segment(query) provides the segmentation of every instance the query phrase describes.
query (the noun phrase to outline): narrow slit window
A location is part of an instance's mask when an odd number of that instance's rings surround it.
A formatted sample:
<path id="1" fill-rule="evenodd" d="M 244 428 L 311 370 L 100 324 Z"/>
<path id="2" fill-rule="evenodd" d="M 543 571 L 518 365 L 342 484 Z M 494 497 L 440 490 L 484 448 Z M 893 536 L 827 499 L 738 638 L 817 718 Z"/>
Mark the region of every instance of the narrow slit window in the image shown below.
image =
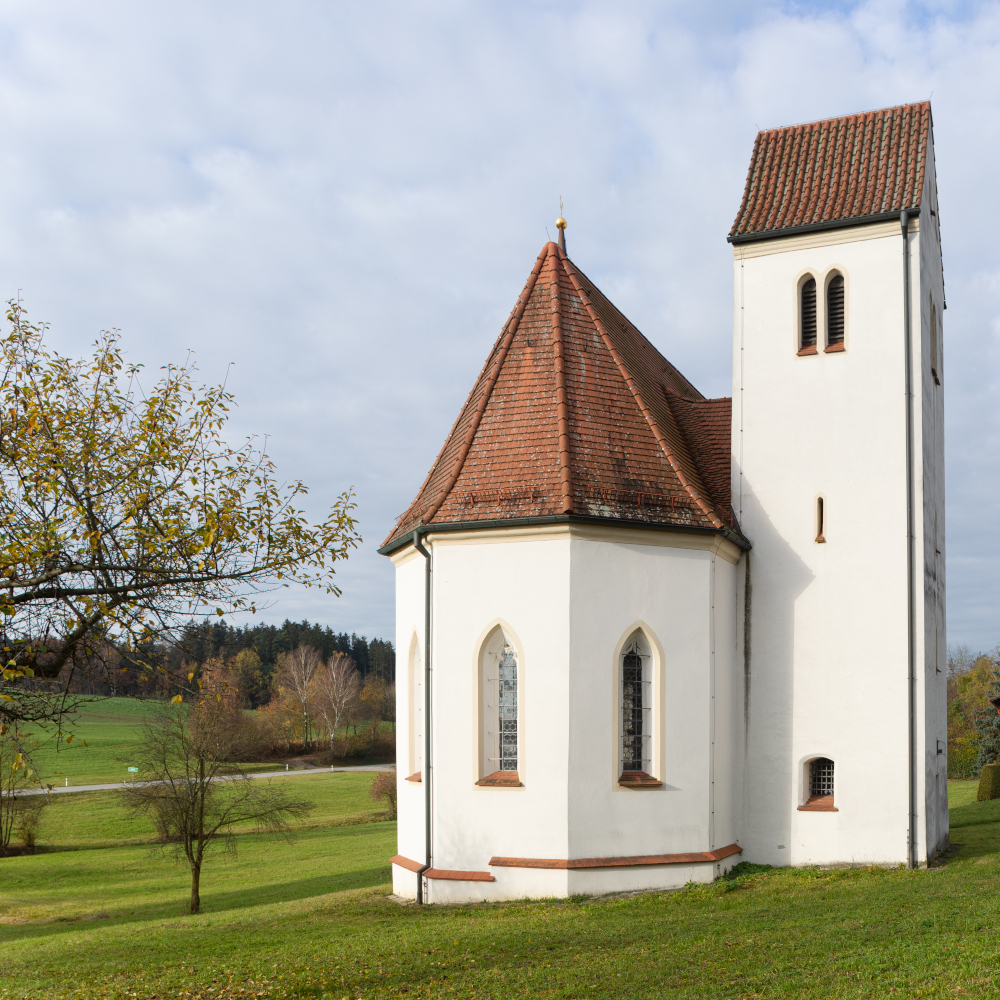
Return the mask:
<path id="1" fill-rule="evenodd" d="M 815 540 L 818 543 L 825 543 L 825 538 L 824 534 L 825 526 L 825 502 L 823 497 L 818 497 L 816 503 L 816 512 L 817 532 Z"/>
<path id="2" fill-rule="evenodd" d="M 837 274 L 830 279 L 827 289 L 827 346 L 830 347 L 843 344 L 845 329 L 845 288 L 843 275 Z"/>
<path id="3" fill-rule="evenodd" d="M 932 376 L 936 385 L 940 385 L 939 371 L 938 346 L 938 327 L 936 306 L 932 299 L 930 313 L 930 326 L 931 370 Z"/>
<path id="4" fill-rule="evenodd" d="M 816 283 L 815 278 L 810 277 L 802 285 L 800 296 L 800 350 L 805 351 L 811 349 L 815 350 L 817 341 L 817 334 Z"/>

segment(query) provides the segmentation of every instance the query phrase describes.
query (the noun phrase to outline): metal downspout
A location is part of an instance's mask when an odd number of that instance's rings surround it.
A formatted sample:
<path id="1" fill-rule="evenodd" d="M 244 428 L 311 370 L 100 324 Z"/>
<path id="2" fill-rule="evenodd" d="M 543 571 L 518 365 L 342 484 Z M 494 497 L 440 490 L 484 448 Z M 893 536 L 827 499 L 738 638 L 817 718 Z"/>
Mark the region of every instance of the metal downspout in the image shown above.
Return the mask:
<path id="1" fill-rule="evenodd" d="M 913 413 L 910 256 L 908 232 L 909 214 L 905 209 L 900 216 L 901 232 L 903 240 L 905 386 L 906 420 L 907 580 L 908 729 L 908 754 L 909 770 L 908 793 L 908 868 L 917 868 L 916 763 L 915 687 L 916 683 L 915 658 L 915 595 L 914 522 Z"/>
<path id="2" fill-rule="evenodd" d="M 430 680 L 431 628 L 431 554 L 420 541 L 420 532 L 417 528 L 413 534 L 413 546 L 425 559 L 424 669 L 423 688 L 424 701 L 423 712 L 424 746 L 421 778 L 424 794 L 425 828 L 425 863 L 417 870 L 417 905 L 423 905 L 423 875 L 431 866 L 431 769 L 430 765 L 431 743 L 431 726 L 430 709 L 431 703 Z"/>

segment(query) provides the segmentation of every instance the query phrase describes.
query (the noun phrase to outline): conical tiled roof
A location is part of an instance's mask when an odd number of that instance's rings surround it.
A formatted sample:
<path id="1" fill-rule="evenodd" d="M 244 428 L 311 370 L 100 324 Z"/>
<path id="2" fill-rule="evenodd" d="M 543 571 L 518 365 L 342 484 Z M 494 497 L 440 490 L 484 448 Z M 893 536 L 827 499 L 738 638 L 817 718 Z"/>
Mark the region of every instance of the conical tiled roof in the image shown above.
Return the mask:
<path id="1" fill-rule="evenodd" d="M 663 525 L 731 533 L 734 526 L 730 497 L 730 399 L 705 399 L 572 263 L 554 242 L 543 247 L 522 293 L 416 499 L 399 520 L 382 548 L 391 550 L 419 525 L 455 525 L 562 516 Z"/>

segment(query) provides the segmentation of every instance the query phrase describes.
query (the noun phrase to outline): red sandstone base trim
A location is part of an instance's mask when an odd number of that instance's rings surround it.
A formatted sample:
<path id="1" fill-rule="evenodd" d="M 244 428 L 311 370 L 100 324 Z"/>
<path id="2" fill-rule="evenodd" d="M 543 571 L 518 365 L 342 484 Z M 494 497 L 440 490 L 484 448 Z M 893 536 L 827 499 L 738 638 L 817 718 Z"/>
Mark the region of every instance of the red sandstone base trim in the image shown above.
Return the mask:
<path id="1" fill-rule="evenodd" d="M 429 879 L 463 881 L 485 881 L 492 882 L 496 879 L 489 872 L 477 872 L 446 870 L 431 868 L 422 873 Z M 418 872 L 422 865 L 401 855 L 396 855 L 389 859 L 391 863 L 414 872 Z"/>
<path id="2" fill-rule="evenodd" d="M 573 859 L 569 860 L 493 857 L 488 864 L 492 867 L 510 867 L 569 870 L 594 868 L 633 867 L 655 865 L 703 863 L 720 861 L 725 858 L 743 852 L 736 843 L 710 852 L 638 856 L 606 857 Z"/>

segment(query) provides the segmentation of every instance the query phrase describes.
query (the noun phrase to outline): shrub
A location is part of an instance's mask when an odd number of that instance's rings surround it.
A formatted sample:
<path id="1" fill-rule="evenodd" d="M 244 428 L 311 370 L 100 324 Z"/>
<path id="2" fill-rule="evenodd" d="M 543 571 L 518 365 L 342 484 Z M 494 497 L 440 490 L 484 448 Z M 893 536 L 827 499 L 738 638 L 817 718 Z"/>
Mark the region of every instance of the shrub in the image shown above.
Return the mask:
<path id="1" fill-rule="evenodd" d="M 47 804 L 43 795 L 37 795 L 30 798 L 19 796 L 16 801 L 14 824 L 18 841 L 27 852 L 33 852 L 36 845 L 37 831 L 41 815 L 41 810 Z"/>
<path id="2" fill-rule="evenodd" d="M 369 793 L 373 801 L 385 801 L 390 810 L 390 818 L 395 820 L 397 813 L 397 786 L 396 773 L 390 770 L 376 773 Z"/>
<path id="3" fill-rule="evenodd" d="M 982 768 L 977 795 L 977 801 L 985 801 L 1000 798 L 1000 764 L 987 764 Z"/>

